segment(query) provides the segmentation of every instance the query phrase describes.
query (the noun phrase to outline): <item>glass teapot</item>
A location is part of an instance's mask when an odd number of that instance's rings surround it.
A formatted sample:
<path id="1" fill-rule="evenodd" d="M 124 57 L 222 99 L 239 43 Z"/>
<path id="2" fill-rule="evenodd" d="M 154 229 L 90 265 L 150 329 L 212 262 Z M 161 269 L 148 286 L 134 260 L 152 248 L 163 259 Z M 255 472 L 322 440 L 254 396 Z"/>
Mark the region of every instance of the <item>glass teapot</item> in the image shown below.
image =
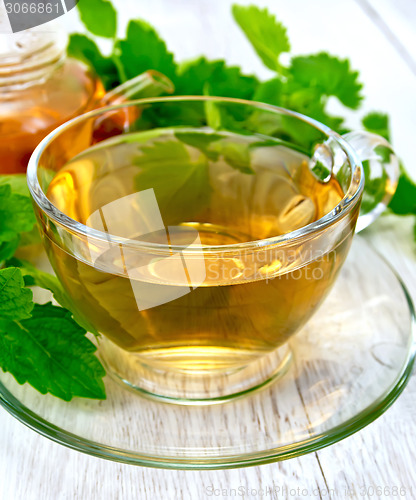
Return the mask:
<path id="1" fill-rule="evenodd" d="M 106 93 L 103 84 L 93 71 L 80 61 L 66 56 L 66 48 L 67 36 L 58 30 L 47 32 L 35 28 L 16 34 L 1 35 L 0 46 L 0 173 L 12 173 L 25 172 L 29 158 L 38 143 L 51 131 L 68 120 L 87 111 L 133 98 L 150 97 L 173 92 L 173 86 L 169 79 L 156 71 L 150 70 L 128 81 Z"/>

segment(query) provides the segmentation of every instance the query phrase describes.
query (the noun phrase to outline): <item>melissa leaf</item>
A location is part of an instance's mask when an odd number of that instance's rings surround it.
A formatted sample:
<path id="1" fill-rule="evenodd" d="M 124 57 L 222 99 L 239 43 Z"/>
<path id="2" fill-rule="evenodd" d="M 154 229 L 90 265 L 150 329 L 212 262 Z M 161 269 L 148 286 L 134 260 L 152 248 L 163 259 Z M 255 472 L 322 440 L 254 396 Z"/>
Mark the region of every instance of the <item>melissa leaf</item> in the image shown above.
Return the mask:
<path id="1" fill-rule="evenodd" d="M 105 399 L 105 389 L 102 379 L 105 374 L 104 369 L 95 355 L 96 347 L 85 335 L 85 331 L 71 318 L 71 313 L 63 308 L 54 306 L 50 303 L 42 305 L 36 303 L 29 318 L 11 321 L 0 321 L 0 367 L 6 372 L 10 372 L 20 384 L 27 382 L 43 394 L 49 393 L 66 401 L 70 401 L 74 396 L 98 399 Z"/>
<path id="2" fill-rule="evenodd" d="M 368 131 L 380 135 L 389 141 L 390 140 L 389 123 L 388 115 L 384 113 L 378 112 L 371 112 L 362 118 L 362 123 L 363 127 Z"/>
<path id="3" fill-rule="evenodd" d="M 269 69 L 280 72 L 282 68 L 279 62 L 279 56 L 283 53 L 290 51 L 290 46 L 285 27 L 266 9 L 262 9 L 253 5 L 245 7 L 246 6 L 233 5 L 232 12 L 234 18 L 247 37 L 254 49 L 265 65 Z"/>
<path id="4" fill-rule="evenodd" d="M 31 231 L 35 223 L 35 216 L 33 210 L 31 201 L 29 197 L 25 195 L 19 194 L 19 188 L 21 193 L 22 185 L 19 186 L 18 192 L 13 192 L 10 184 L 0 184 L 0 244 L 4 242 L 10 242 L 15 241 L 17 236 L 21 233 Z"/>
<path id="5" fill-rule="evenodd" d="M 175 133 L 175 137 L 182 142 L 197 149 L 203 153 L 209 160 L 215 161 L 218 159 L 219 153 L 210 149 L 210 145 L 214 142 L 221 140 L 224 137 L 220 134 L 200 132 L 199 131 L 191 132 L 185 132 L 177 131 Z"/>
<path id="6" fill-rule="evenodd" d="M 89 65 L 100 78 L 107 90 L 112 88 L 120 83 L 120 79 L 116 65 L 111 57 L 104 57 L 101 53 L 95 42 L 85 35 L 76 33 L 70 35 L 67 51 L 69 56 L 80 60 Z"/>
<path id="7" fill-rule="evenodd" d="M 81 20 L 90 33 L 95 34 L 93 35 L 109 38 L 114 38 L 117 30 L 117 14 L 112 4 L 109 0 L 80 0 L 77 5 Z"/>
<path id="8" fill-rule="evenodd" d="M 9 185 L 13 194 L 18 194 L 23 196 L 30 197 L 29 188 L 28 190 L 26 175 L 24 174 L 11 174 L 9 175 L 5 174 L 0 176 L 0 186 Z"/>
<path id="9" fill-rule="evenodd" d="M 284 84 L 280 78 L 277 77 L 260 83 L 257 87 L 252 100 L 279 106 L 282 104 L 282 95 L 284 91 Z"/>
<path id="10" fill-rule="evenodd" d="M 315 89 L 320 95 L 337 97 L 342 104 L 353 109 L 357 109 L 361 103 L 362 97 L 361 93 L 362 85 L 358 80 L 358 72 L 351 70 L 348 59 L 342 60 L 323 52 L 314 55 L 293 57 L 288 71 L 293 82 L 293 90 L 296 91 L 296 87 Z"/>
<path id="11" fill-rule="evenodd" d="M 416 215 L 416 184 L 410 177 L 401 164 L 400 170 L 401 169 L 400 175 L 396 191 L 388 206 L 392 212 L 397 215 L 407 215 L 412 214 Z"/>
<path id="12" fill-rule="evenodd" d="M 0 320 L 22 320 L 30 317 L 33 306 L 33 295 L 31 291 L 25 287 L 24 279 L 20 270 L 14 267 L 9 267 L 4 269 L 0 269 Z"/>
<path id="13" fill-rule="evenodd" d="M 178 78 L 176 88 L 176 94 L 197 95 L 201 95 L 205 94 L 206 85 L 209 84 L 209 95 L 225 97 L 231 97 L 245 99 L 252 99 L 256 88 L 259 82 L 257 78 L 251 75 L 244 75 L 239 67 L 233 66 L 227 66 L 225 61 L 221 60 L 209 61 L 204 56 L 191 61 L 189 61 L 178 68 Z"/>
<path id="14" fill-rule="evenodd" d="M 138 168 L 138 173 L 135 178 L 135 184 L 139 191 L 151 188 L 154 190 L 165 225 L 173 225 L 186 220 L 191 220 L 206 207 L 209 201 L 209 178 L 206 158 L 191 158 L 187 147 L 179 141 L 171 140 L 156 142 L 150 146 L 142 147 L 140 155 L 136 158 L 135 163 Z"/>
<path id="15" fill-rule="evenodd" d="M 19 268 L 27 285 L 36 286 L 51 291 L 56 301 L 63 307 L 71 311 L 74 320 L 83 328 L 87 331 L 97 336 L 99 335 L 94 326 L 88 322 L 85 318 L 77 313 L 73 301 L 66 293 L 56 276 L 36 268 L 36 267 L 28 262 L 14 258 L 7 262 L 8 265 L 15 266 Z"/>
<path id="16" fill-rule="evenodd" d="M 114 52 L 123 69 L 125 79 L 130 79 L 150 69 L 159 71 L 175 82 L 176 70 L 176 64 L 173 56 L 168 50 L 164 41 L 158 35 L 152 26 L 146 22 L 141 20 L 133 20 L 128 23 L 126 38 L 122 40 L 117 40 L 114 47 Z"/>

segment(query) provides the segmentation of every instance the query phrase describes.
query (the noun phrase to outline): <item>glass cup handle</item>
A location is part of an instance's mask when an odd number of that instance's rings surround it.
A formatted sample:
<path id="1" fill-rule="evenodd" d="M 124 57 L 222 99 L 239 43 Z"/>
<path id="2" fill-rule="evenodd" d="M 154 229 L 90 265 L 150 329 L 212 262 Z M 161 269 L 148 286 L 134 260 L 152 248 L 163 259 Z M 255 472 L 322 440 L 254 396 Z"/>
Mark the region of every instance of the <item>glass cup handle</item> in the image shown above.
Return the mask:
<path id="1" fill-rule="evenodd" d="M 353 131 L 342 136 L 352 146 L 363 165 L 365 183 L 360 215 L 357 222 L 356 232 L 359 232 L 368 226 L 385 210 L 393 195 L 396 189 L 399 175 L 399 160 L 388 141 L 379 135 L 363 131 Z"/>

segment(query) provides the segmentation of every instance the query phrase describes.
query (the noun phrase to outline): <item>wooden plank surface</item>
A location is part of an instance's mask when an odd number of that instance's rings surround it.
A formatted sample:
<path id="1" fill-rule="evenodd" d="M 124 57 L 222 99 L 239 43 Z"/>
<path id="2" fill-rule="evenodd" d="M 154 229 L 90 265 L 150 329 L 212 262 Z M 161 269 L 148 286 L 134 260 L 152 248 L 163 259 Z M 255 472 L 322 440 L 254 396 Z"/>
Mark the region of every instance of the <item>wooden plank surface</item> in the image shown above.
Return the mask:
<path id="1" fill-rule="evenodd" d="M 414 406 L 416 383 L 414 377 L 399 400 L 378 420 L 360 432 L 324 450 L 284 462 L 244 469 L 221 471 L 172 471 L 122 465 L 87 456 L 51 442 L 25 427 L 4 411 L 0 410 L 0 499 L 11 500 L 100 499 L 151 499 L 260 498 L 369 498 L 416 498 L 415 450 L 412 444 L 415 438 Z M 287 26 L 296 54 L 324 50 L 351 58 L 353 66 L 360 70 L 368 98 L 364 109 L 383 109 L 391 114 L 395 146 L 409 169 L 416 176 L 413 148 L 416 110 L 416 76 L 411 65 L 400 53 L 396 42 L 385 34 L 385 24 L 412 57 L 416 58 L 412 22 L 416 17 L 415 3 L 404 0 L 346 0 L 342 2 L 295 0 L 291 2 L 269 0 L 252 2 L 270 7 Z M 122 12 L 122 22 L 133 16 L 145 18 L 155 25 L 179 59 L 193 57 L 203 52 L 212 57 L 222 57 L 264 77 L 268 76 L 230 18 L 230 0 L 189 0 L 138 2 L 131 0 L 120 0 L 116 3 Z M 366 238 L 386 256 L 399 272 L 416 299 L 416 263 L 415 246 L 411 240 L 411 221 L 386 218 L 367 231 Z M 71 30 L 78 25 L 74 12 L 63 21 Z M 372 19 L 370 7 L 376 11 L 383 22 Z M 371 487 L 381 487 L 383 495 L 378 495 Z"/>

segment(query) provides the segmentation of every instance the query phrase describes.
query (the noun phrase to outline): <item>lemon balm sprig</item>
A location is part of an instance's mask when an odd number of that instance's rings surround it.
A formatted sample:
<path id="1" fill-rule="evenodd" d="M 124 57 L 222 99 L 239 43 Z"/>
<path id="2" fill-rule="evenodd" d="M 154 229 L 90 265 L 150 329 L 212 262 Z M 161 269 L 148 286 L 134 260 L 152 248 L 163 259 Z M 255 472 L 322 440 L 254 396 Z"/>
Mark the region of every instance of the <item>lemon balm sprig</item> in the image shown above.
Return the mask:
<path id="1" fill-rule="evenodd" d="M 24 175 L 0 176 L 0 368 L 5 372 L 11 373 L 19 384 L 28 383 L 43 394 L 49 393 L 66 401 L 70 400 L 74 397 L 105 399 L 105 388 L 103 382 L 105 371 L 95 354 L 96 346 L 86 336 L 87 330 L 91 331 L 88 325 L 81 326 L 83 322 L 82 318 L 77 318 L 78 323 L 68 308 L 56 306 L 49 303 L 42 305 L 34 302 L 31 286 L 38 285 L 53 292 L 55 299 L 64 306 L 71 306 L 56 277 L 37 269 L 33 266 L 11 257 L 22 242 L 26 243 L 36 241 L 35 218 Z"/>

